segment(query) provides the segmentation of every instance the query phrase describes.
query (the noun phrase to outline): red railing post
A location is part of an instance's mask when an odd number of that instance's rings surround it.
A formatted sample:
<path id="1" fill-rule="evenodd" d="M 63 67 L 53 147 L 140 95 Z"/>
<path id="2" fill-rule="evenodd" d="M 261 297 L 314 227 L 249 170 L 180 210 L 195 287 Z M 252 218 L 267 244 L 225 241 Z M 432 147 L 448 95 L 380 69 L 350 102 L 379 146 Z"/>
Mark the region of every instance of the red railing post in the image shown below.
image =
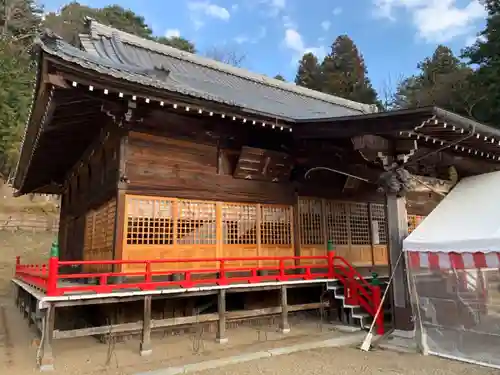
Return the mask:
<path id="1" fill-rule="evenodd" d="M 59 260 L 57 256 L 51 256 L 49 259 L 48 269 L 47 286 L 46 290 L 47 296 L 52 296 L 57 295 L 57 286 L 58 276 Z"/>
<path id="2" fill-rule="evenodd" d="M 184 281 L 182 282 L 182 286 L 186 288 L 190 288 L 193 287 L 192 276 L 192 275 L 191 271 L 186 271 L 184 274 Z"/>
<path id="3" fill-rule="evenodd" d="M 372 293 L 374 312 L 374 318 L 376 321 L 376 331 L 378 335 L 384 335 L 384 314 L 382 304 L 381 288 L 378 286 L 372 286 Z M 378 316 L 377 314 L 378 311 Z"/>
<path id="4" fill-rule="evenodd" d="M 19 275 L 18 274 L 18 272 L 20 268 L 21 263 L 20 260 L 20 256 L 16 256 L 15 272 L 15 276 Z"/>
<path id="5" fill-rule="evenodd" d="M 328 276 L 330 279 L 334 279 L 335 277 L 335 272 L 334 263 L 335 253 L 333 250 L 329 250 L 327 251 L 328 259 Z"/>
<path id="6" fill-rule="evenodd" d="M 46 292 L 48 296 L 52 296 L 57 295 L 57 287 L 59 268 L 59 247 L 57 241 L 54 241 L 51 247 L 48 267 L 48 271 Z"/>
<path id="7" fill-rule="evenodd" d="M 280 259 L 279 264 L 279 280 L 282 281 L 285 279 L 285 273 L 284 260 L 282 259 Z"/>
<path id="8" fill-rule="evenodd" d="M 145 281 L 146 283 L 150 283 L 152 282 L 151 267 L 151 262 L 147 261 L 146 260 L 145 271 Z"/>
<path id="9" fill-rule="evenodd" d="M 220 260 L 219 262 L 219 266 L 218 285 L 226 285 L 227 283 L 225 269 L 225 262 L 224 260 Z"/>

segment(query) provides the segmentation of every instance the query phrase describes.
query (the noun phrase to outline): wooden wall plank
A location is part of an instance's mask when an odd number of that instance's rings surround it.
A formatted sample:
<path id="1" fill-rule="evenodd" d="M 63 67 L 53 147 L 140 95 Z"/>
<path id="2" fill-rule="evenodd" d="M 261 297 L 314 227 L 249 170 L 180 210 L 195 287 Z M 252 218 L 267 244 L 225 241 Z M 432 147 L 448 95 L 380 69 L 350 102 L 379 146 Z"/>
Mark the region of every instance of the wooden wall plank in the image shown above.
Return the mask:
<path id="1" fill-rule="evenodd" d="M 127 175 L 129 182 L 127 189 L 128 193 L 158 196 L 165 196 L 192 199 L 264 203 L 294 204 L 294 186 L 289 183 L 277 183 L 237 179 L 228 174 L 218 174 L 218 152 L 217 145 L 200 144 L 131 131 L 129 135 L 127 158 Z"/>

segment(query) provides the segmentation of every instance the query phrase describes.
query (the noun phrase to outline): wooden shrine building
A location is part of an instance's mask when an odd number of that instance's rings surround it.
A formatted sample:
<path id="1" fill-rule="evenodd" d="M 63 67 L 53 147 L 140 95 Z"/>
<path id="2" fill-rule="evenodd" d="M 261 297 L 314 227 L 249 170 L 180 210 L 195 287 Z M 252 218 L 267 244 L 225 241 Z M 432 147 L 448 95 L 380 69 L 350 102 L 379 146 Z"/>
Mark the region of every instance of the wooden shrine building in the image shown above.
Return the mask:
<path id="1" fill-rule="evenodd" d="M 291 283 L 291 273 L 303 274 L 302 284 L 312 283 L 317 268 L 330 267 L 323 280 L 337 279 L 339 267 L 356 271 L 359 289 L 370 288 L 363 278 L 375 267 L 386 276 L 390 265 L 399 269 L 393 291 L 394 324 L 400 329 L 411 329 L 411 313 L 404 286 L 404 262 L 396 262 L 401 251 L 400 240 L 407 231 L 405 195 L 409 197 L 410 214 L 426 215 L 439 195 L 447 192 L 460 177 L 500 169 L 500 132 L 436 107 L 378 114 L 374 107 L 306 89 L 197 56 L 87 20 L 87 29 L 74 47 L 47 31 L 36 44 L 37 75 L 30 118 L 26 128 L 14 183 L 18 194 L 41 193 L 62 195 L 58 253 L 54 264 L 33 269 L 17 262 L 15 284 L 32 297 L 18 297 L 29 309 L 43 309 L 46 322 L 45 361 L 51 362 L 51 338 L 83 336 L 81 328 L 65 336 L 54 323 L 54 308 L 78 303 L 88 303 L 96 297 L 111 298 L 118 288 L 121 296 L 144 298 L 151 312 L 151 292 L 154 282 L 171 283 L 200 294 L 198 274 L 212 274 L 209 284 L 231 288 L 225 268 L 251 275 L 235 279 L 254 287 L 277 280 L 279 289 Z M 219 338 L 224 340 L 225 304 L 219 295 Z M 143 317 L 143 351 L 148 352 L 149 317 Z M 286 294 L 281 296 L 281 317 L 288 312 Z M 332 267 L 328 247 L 342 266 Z M 240 309 L 254 309 L 256 301 L 245 301 Z M 193 312 L 183 312 L 185 324 Z M 87 332 L 94 334 L 106 332 L 99 328 Z M 63 296 L 71 291 L 73 303 Z M 95 274 L 98 284 L 87 281 Z M 279 276 L 272 276 L 275 266 Z"/>

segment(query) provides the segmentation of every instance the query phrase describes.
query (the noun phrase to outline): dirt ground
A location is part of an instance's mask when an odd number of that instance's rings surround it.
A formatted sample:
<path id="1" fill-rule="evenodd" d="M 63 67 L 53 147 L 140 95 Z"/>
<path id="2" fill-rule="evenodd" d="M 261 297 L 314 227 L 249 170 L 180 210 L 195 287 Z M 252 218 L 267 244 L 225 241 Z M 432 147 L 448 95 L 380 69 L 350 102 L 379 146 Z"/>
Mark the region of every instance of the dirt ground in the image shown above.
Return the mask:
<path id="1" fill-rule="evenodd" d="M 286 337 L 277 331 L 274 325 L 262 327 L 239 327 L 228 331 L 229 343 L 224 345 L 216 344 L 214 333 L 195 331 L 191 334 L 172 336 L 153 335 L 153 354 L 149 357 L 140 357 L 139 352 L 139 340 L 133 338 L 116 344 L 103 344 L 92 338 L 60 340 L 54 343 L 55 368 L 54 375 L 162 375 L 161 369 L 193 363 L 239 355 L 307 342 L 323 340 L 343 335 L 328 325 L 321 326 L 310 316 L 292 319 L 292 330 Z M 275 357 L 199 372 L 200 375 L 253 375 L 257 374 L 290 375 L 324 375 L 329 374 L 352 375 L 371 375 L 375 374 L 404 375 L 420 374 L 425 375 L 499 375 L 499 371 L 442 359 L 414 354 L 402 354 L 380 350 L 365 353 L 355 348 L 330 349 L 313 350 Z M 0 303 L 0 363 L 2 375 L 25 375 L 37 373 L 35 362 L 37 348 L 32 341 L 35 336 L 10 300 L 3 299 Z"/>
<path id="2" fill-rule="evenodd" d="M 225 345 L 216 344 L 214 332 L 205 332 L 196 327 L 191 334 L 171 336 L 153 335 L 153 354 L 145 359 L 139 355 L 139 340 L 135 337 L 119 343 L 103 344 L 92 338 L 62 340 L 54 342 L 55 370 L 52 374 L 83 375 L 132 375 L 173 366 L 238 355 L 306 342 L 322 340 L 342 335 L 327 325 L 321 325 L 309 315 L 291 319 L 292 331 L 286 337 L 279 333 L 274 325 L 255 327 L 241 327 L 228 330 L 229 343 Z M 284 374 L 288 375 L 339 374 L 351 375 L 378 374 L 408 374 L 443 375 L 459 374 L 482 375 L 499 374 L 500 372 L 446 360 L 416 355 L 405 355 L 382 351 L 365 353 L 353 348 L 339 349 L 324 349 L 298 353 L 201 372 L 200 375 L 247 374 Z M 39 263 L 46 260 L 54 235 L 50 233 L 12 233 L 0 231 L 0 373 L 4 375 L 25 375 L 37 373 L 36 366 L 37 344 L 34 340 L 36 335 L 13 304 L 10 281 L 14 268 L 15 256 L 20 254 L 27 263 Z"/>
<path id="3" fill-rule="evenodd" d="M 16 256 L 21 256 L 22 263 L 30 264 L 31 263 L 35 264 L 46 263 L 52 242 L 55 238 L 55 234 L 48 232 L 16 232 L 0 231 L 0 297 L 4 295 L 10 291 L 10 281 L 13 276 L 15 267 L 15 260 Z"/>
<path id="4" fill-rule="evenodd" d="M 500 371 L 433 357 L 426 357 L 416 354 L 402 354 L 386 351 L 378 351 L 366 353 L 354 348 L 333 348 L 329 349 L 320 349 L 302 352 L 256 361 L 233 365 L 217 369 L 198 372 L 197 375 L 229 375 L 233 374 L 244 375 L 271 375 L 325 375 L 329 374 L 344 375 L 411 375 L 415 374 L 424 375 L 498 375 Z M 160 372 L 154 375 L 162 375 Z"/>
<path id="5" fill-rule="evenodd" d="M 328 325 L 321 325 L 314 314 L 304 314 L 298 317 L 291 317 L 292 331 L 286 335 L 279 333 L 275 324 L 234 328 L 227 331 L 229 342 L 225 344 L 216 344 L 214 332 L 202 331 L 199 327 L 195 327 L 190 334 L 176 335 L 153 334 L 152 341 L 153 354 L 148 357 L 141 357 L 139 353 L 140 342 L 138 338 L 133 337 L 121 342 L 113 343 L 102 343 L 94 338 L 80 338 L 55 341 L 53 346 L 56 374 L 80 375 L 87 374 L 131 375 L 156 369 L 227 357 L 301 343 L 328 339 L 343 335 Z M 34 330 L 27 327 L 27 323 L 14 305 L 11 299 L 4 299 L 0 304 L 0 366 L 2 375 L 23 375 L 32 374 L 36 366 L 37 349 Z"/>

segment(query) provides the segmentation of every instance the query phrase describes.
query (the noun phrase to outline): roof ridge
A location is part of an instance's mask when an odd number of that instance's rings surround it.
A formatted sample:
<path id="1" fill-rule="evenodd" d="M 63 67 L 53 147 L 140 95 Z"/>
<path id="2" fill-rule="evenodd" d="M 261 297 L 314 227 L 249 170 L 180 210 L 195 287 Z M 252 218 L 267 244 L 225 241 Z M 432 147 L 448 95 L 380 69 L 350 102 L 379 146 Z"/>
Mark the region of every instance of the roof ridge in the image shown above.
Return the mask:
<path id="1" fill-rule="evenodd" d="M 145 39 L 140 37 L 100 23 L 90 18 L 87 21 L 89 36 L 93 39 L 98 39 L 99 35 L 110 37 L 114 34 L 117 34 L 123 42 L 158 53 L 229 74 L 258 83 L 300 95 L 305 96 L 366 113 L 372 113 L 377 111 L 376 106 L 357 102 L 316 91 L 272 78 L 240 68 L 236 67 L 174 48 L 151 40 Z"/>

